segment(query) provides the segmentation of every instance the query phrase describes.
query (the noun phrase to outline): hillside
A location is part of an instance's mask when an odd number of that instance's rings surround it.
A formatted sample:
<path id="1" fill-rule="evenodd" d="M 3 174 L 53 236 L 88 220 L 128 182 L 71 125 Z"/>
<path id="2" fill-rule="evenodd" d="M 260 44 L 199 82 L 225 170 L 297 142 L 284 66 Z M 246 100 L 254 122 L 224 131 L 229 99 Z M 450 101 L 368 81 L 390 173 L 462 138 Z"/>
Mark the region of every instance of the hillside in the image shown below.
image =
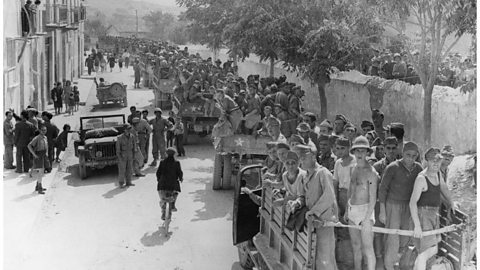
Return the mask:
<path id="1" fill-rule="evenodd" d="M 177 6 L 167 5 L 162 5 L 160 0 L 156 3 L 144 1 L 120 0 L 85 0 L 85 6 L 87 6 L 87 19 L 100 18 L 105 21 L 107 25 L 113 25 L 120 31 L 134 31 L 136 22 L 135 13 L 136 9 L 138 13 L 138 17 L 139 31 L 147 31 L 142 17 L 152 11 L 160 10 L 165 13 L 170 13 L 176 15 L 180 14 L 184 9 Z"/>

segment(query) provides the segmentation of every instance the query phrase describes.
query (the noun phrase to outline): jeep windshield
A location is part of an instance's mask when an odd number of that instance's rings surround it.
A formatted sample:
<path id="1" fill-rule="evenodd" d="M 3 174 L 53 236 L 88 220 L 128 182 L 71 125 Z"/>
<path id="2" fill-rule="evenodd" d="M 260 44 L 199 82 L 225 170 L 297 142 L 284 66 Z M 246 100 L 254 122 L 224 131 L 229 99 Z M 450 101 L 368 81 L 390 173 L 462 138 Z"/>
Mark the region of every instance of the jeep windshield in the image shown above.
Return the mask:
<path id="1" fill-rule="evenodd" d="M 81 123 L 81 128 L 84 130 L 113 127 L 118 126 L 125 124 L 125 116 L 123 115 L 112 115 L 108 116 L 87 117 L 83 117 L 80 119 Z"/>

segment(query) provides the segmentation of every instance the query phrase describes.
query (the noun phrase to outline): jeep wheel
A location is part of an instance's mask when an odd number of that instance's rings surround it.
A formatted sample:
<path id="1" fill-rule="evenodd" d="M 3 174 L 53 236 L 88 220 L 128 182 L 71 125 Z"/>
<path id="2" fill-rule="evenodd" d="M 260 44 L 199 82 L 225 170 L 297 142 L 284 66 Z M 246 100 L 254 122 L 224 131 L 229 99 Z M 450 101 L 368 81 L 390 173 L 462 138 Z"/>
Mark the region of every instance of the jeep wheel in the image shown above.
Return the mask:
<path id="1" fill-rule="evenodd" d="M 87 168 L 85 164 L 85 157 L 84 153 L 80 153 L 79 156 L 79 165 L 78 167 L 79 171 L 79 175 L 81 179 L 83 179 L 87 178 Z"/>
<path id="2" fill-rule="evenodd" d="M 250 270 L 251 268 L 252 270 L 255 265 L 250 256 L 247 250 L 248 248 L 248 240 L 237 245 L 238 250 L 239 262 L 240 266 L 244 269 Z"/>

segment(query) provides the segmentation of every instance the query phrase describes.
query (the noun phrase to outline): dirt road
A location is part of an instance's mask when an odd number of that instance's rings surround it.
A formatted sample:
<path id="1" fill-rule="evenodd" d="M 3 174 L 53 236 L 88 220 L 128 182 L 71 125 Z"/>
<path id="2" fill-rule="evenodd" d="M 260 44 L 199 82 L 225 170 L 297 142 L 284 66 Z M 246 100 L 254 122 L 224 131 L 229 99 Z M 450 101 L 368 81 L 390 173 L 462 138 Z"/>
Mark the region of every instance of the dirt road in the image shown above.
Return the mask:
<path id="1" fill-rule="evenodd" d="M 187 157 L 180 158 L 184 174 L 184 180 L 181 193 L 177 202 L 178 212 L 174 213 L 170 227 L 171 235 L 165 235 L 160 217 L 159 201 L 156 186 L 155 168 L 146 166 L 143 171 L 148 176 L 134 179 L 135 186 L 124 189 L 118 188 L 116 167 L 94 170 L 86 180 L 80 180 L 77 171 L 78 160 L 74 157 L 71 149 L 67 152 L 61 167 L 54 177 L 32 229 L 27 237 L 26 246 L 22 247 L 22 254 L 13 265 L 20 265 L 14 268 L 4 265 L 6 269 L 167 269 L 241 269 L 238 264 L 237 250 L 232 244 L 231 216 L 233 196 L 231 191 L 213 191 L 211 185 L 214 151 L 211 144 L 199 144 L 186 147 Z M 128 106 L 135 105 L 139 110 L 148 109 L 153 117 L 152 108 L 153 91 L 149 89 L 132 89 L 133 69 L 120 72 L 106 73 L 102 76 L 109 82 L 122 81 L 128 85 Z M 129 114 L 129 108 L 118 107 L 98 108 L 94 93 L 87 98 L 86 115 L 95 115 L 120 113 Z M 6 221 L 9 214 L 8 209 L 4 212 Z M 71 123 L 73 127 L 79 123 Z"/>

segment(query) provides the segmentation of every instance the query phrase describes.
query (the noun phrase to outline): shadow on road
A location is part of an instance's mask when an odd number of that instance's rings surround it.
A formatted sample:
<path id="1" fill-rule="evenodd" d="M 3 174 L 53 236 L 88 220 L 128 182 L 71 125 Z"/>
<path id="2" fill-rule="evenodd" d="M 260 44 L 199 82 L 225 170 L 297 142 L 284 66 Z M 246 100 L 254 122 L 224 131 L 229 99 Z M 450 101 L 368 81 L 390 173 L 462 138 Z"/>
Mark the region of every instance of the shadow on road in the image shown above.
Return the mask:
<path id="1" fill-rule="evenodd" d="M 102 169 L 97 169 L 93 170 L 89 169 L 87 171 L 88 178 L 81 180 L 78 173 L 78 164 L 75 164 L 67 167 L 66 171 L 72 173 L 64 178 L 69 186 L 75 187 L 93 185 L 114 183 L 118 181 L 117 179 L 118 175 L 117 170 L 117 166 L 108 166 Z M 132 181 L 137 180 L 133 176 Z"/>
<path id="2" fill-rule="evenodd" d="M 119 194 L 127 190 L 127 188 L 120 188 L 119 186 L 109 191 L 102 195 L 105 199 L 110 199 Z"/>
<path id="3" fill-rule="evenodd" d="M 31 193 L 22 195 L 14 199 L 13 200 L 13 201 L 18 202 L 19 202 L 35 197 L 39 195 L 36 191 L 34 191 Z"/>
<path id="4" fill-rule="evenodd" d="M 23 175 L 17 178 L 17 179 L 21 179 L 20 180 L 17 184 L 18 185 L 23 185 L 30 184 L 36 181 L 36 179 L 31 177 L 30 177 L 28 173 L 25 173 L 25 175 Z"/>
<path id="5" fill-rule="evenodd" d="M 206 185 L 204 190 L 199 190 L 188 193 L 193 196 L 193 201 L 204 203 L 204 207 L 195 211 L 195 217 L 191 220 L 192 222 L 197 221 L 208 220 L 218 218 L 222 218 L 227 217 L 227 220 L 231 220 L 231 210 L 233 206 L 233 190 L 219 190 L 215 191 L 211 189 L 211 185 Z M 232 207 L 223 207 L 226 205 L 232 205 Z"/>
<path id="6" fill-rule="evenodd" d="M 112 111 L 118 112 L 119 109 L 124 107 L 122 104 L 118 103 L 109 103 L 105 105 L 103 105 L 97 104 L 93 105 L 91 110 L 89 111 L 92 112 L 98 112 L 102 111 L 109 112 L 114 112 Z"/>
<path id="7" fill-rule="evenodd" d="M 159 226 L 157 231 L 154 232 L 150 234 L 149 233 L 145 233 L 140 240 L 141 243 L 146 247 L 160 246 L 167 242 L 170 239 L 171 235 L 171 231 L 167 236 L 163 226 Z"/>

